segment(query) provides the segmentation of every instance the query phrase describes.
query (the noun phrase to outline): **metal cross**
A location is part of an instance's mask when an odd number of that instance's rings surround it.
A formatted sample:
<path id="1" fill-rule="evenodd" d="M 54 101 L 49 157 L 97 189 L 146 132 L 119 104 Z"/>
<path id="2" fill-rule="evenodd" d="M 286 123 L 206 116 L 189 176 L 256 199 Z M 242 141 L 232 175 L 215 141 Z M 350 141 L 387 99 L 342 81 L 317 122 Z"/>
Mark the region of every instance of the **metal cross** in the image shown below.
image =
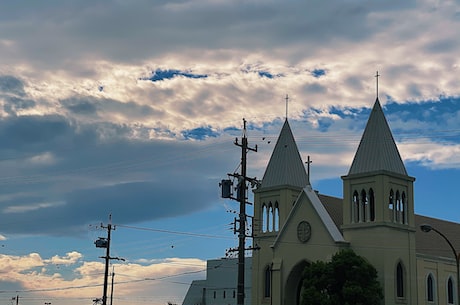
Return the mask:
<path id="1" fill-rule="evenodd" d="M 286 120 L 288 117 L 288 105 L 289 97 L 287 93 L 285 98 L 286 104 Z"/>
<path id="2" fill-rule="evenodd" d="M 376 72 L 376 76 L 375 74 L 376 80 L 376 93 L 377 99 L 379 95 L 378 92 L 379 94 L 378 87 L 378 80 L 379 76 L 382 76 L 380 75 L 379 74 L 377 70 Z"/>
<path id="3" fill-rule="evenodd" d="M 310 155 L 308 155 L 307 158 L 307 162 L 305 162 L 307 165 L 307 173 L 309 181 L 310 181 L 310 165 L 313 161 L 310 159 Z"/>

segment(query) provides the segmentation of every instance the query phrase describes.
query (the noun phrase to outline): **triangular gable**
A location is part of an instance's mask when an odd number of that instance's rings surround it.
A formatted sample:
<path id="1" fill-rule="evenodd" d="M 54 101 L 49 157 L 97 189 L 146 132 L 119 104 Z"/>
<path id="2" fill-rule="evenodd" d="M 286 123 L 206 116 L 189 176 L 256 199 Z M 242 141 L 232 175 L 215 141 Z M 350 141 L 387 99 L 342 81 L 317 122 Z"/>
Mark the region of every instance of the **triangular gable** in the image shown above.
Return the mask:
<path id="1" fill-rule="evenodd" d="M 274 242 L 270 247 L 275 248 L 282 238 L 292 220 L 296 214 L 301 205 L 301 198 L 304 194 L 311 203 L 311 205 L 314 209 L 318 215 L 321 221 L 328 232 L 333 241 L 337 243 L 346 243 L 346 242 L 341 233 L 330 216 L 317 195 L 310 185 L 307 185 L 300 193 L 296 200 L 294 205 L 289 214 L 277 237 Z"/>

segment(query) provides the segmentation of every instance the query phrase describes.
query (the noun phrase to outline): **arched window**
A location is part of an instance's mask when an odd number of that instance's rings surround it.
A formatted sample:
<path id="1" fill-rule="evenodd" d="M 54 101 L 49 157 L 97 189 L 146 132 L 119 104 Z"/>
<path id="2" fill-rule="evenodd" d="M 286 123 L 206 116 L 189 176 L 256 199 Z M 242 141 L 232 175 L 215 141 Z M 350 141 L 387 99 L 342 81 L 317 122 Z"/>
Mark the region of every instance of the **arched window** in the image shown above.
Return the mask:
<path id="1" fill-rule="evenodd" d="M 402 193 L 401 200 L 402 206 L 401 204 L 402 212 L 401 210 L 402 218 L 402 222 L 403 224 L 407 224 L 407 212 L 406 214 L 407 207 L 406 196 L 404 190 Z"/>
<path id="2" fill-rule="evenodd" d="M 365 222 L 369 219 L 368 218 L 366 214 L 368 213 L 368 203 L 366 191 L 363 189 L 362 188 L 361 195 L 361 218 L 363 222 Z"/>
<path id="3" fill-rule="evenodd" d="M 264 275 L 264 297 L 266 298 L 270 297 L 271 293 L 271 273 L 270 266 L 268 266 L 265 268 Z"/>
<path id="4" fill-rule="evenodd" d="M 356 190 L 353 194 L 352 211 L 352 222 L 356 223 L 360 221 L 359 214 L 360 216 L 359 199 L 359 195 L 357 191 Z"/>
<path id="5" fill-rule="evenodd" d="M 447 283 L 447 303 L 450 304 L 454 304 L 454 283 L 451 276 L 450 278 L 449 276 Z"/>
<path id="6" fill-rule="evenodd" d="M 432 274 L 429 274 L 427 278 L 426 284 L 427 296 L 427 301 L 432 302 L 434 301 L 434 280 Z"/>
<path id="7" fill-rule="evenodd" d="M 370 217 L 370 221 L 375 221 L 375 203 L 374 192 L 372 188 L 370 188 L 369 191 L 369 203 Z"/>
<path id="8" fill-rule="evenodd" d="M 392 188 L 390 191 L 388 206 L 389 206 L 389 211 L 390 221 L 394 221 L 395 220 L 394 216 L 395 212 L 394 201 L 394 193 Z"/>
<path id="9" fill-rule="evenodd" d="M 273 231 L 273 207 L 271 203 L 271 201 L 268 208 L 268 221 L 267 225 L 269 227 L 267 228 L 269 232 Z"/>
<path id="10" fill-rule="evenodd" d="M 402 211 L 400 195 L 399 190 L 397 190 L 396 195 L 396 199 L 395 203 L 396 207 L 396 222 L 400 223 L 402 222 L 401 215 L 401 211 Z"/>
<path id="11" fill-rule="evenodd" d="M 262 231 L 263 233 L 267 232 L 268 223 L 267 214 L 268 214 L 267 207 L 264 202 L 262 209 L 262 218 L 261 216 L 262 222 Z"/>
<path id="12" fill-rule="evenodd" d="M 401 262 L 398 262 L 396 269 L 396 296 L 399 298 L 403 298 L 405 295 L 405 289 L 404 280 L 405 282 L 404 274 L 404 270 L 403 266 Z"/>
<path id="13" fill-rule="evenodd" d="M 274 215 L 274 231 L 279 231 L 279 211 L 278 202 L 275 202 Z"/>

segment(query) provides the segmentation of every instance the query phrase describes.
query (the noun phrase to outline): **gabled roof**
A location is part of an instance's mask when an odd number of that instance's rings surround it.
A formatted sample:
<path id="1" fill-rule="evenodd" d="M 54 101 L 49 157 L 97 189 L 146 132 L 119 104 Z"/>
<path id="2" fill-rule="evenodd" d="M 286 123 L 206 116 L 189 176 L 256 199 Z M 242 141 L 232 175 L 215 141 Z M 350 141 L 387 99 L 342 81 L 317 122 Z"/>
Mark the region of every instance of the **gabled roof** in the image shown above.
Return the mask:
<path id="1" fill-rule="evenodd" d="M 385 117 L 378 98 L 377 98 L 369 118 L 351 167 L 349 171 L 348 175 L 366 173 L 383 170 L 407 176 L 407 172 L 398 150 L 390 129 Z"/>
<path id="2" fill-rule="evenodd" d="M 302 160 L 287 119 L 286 120 L 283 126 L 274 149 L 262 180 L 261 187 L 262 188 L 285 185 L 293 186 L 303 188 L 309 184 L 309 180 Z"/>
<path id="3" fill-rule="evenodd" d="M 302 201 L 300 200 L 301 196 L 305 195 L 320 218 L 326 229 L 329 234 L 334 242 L 339 243 L 347 243 L 344 238 L 335 221 L 329 211 L 326 207 L 326 204 L 322 202 L 317 193 L 312 189 L 311 185 L 307 185 L 302 191 L 297 198 L 294 205 L 287 218 L 284 224 L 271 247 L 276 247 L 280 241 L 284 233 L 286 232 L 288 224 L 291 223 L 291 220 L 297 212 L 301 205 Z"/>

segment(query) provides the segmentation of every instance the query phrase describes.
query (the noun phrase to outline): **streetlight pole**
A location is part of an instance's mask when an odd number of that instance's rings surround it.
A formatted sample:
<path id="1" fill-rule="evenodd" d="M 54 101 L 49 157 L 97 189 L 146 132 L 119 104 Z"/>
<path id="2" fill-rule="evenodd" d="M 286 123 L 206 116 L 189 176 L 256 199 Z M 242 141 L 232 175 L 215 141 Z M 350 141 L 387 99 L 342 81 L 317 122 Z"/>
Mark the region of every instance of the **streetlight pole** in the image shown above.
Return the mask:
<path id="1" fill-rule="evenodd" d="M 440 235 L 448 244 L 452 250 L 455 258 L 456 263 L 457 279 L 457 304 L 459 304 L 460 300 L 460 253 L 458 253 L 452 244 L 446 236 L 442 233 L 430 225 L 428 224 L 423 224 L 419 226 L 421 230 L 426 233 L 433 231 Z"/>

